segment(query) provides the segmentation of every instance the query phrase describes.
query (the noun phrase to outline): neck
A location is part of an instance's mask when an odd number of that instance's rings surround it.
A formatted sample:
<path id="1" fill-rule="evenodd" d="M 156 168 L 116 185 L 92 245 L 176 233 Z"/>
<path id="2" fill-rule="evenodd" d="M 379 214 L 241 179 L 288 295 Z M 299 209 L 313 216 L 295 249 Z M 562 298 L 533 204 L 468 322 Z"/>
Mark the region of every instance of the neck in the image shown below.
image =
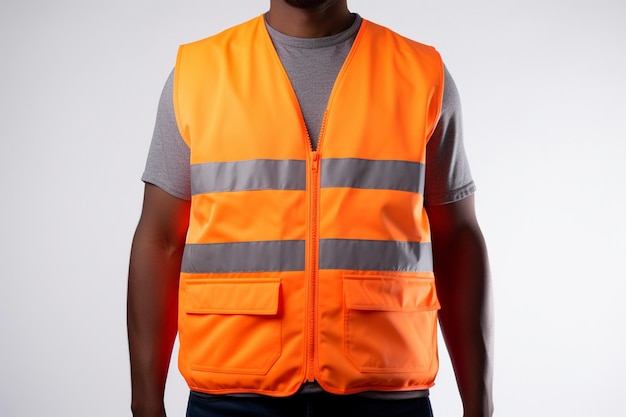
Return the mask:
<path id="1" fill-rule="evenodd" d="M 316 8 L 308 9 L 297 8 L 289 5 L 283 0 L 270 0 L 270 9 L 266 16 L 268 24 L 279 32 L 289 36 L 303 38 L 316 38 L 334 35 L 341 32 L 349 27 L 354 22 L 354 17 L 347 8 L 346 0 L 330 0 L 323 5 Z"/>

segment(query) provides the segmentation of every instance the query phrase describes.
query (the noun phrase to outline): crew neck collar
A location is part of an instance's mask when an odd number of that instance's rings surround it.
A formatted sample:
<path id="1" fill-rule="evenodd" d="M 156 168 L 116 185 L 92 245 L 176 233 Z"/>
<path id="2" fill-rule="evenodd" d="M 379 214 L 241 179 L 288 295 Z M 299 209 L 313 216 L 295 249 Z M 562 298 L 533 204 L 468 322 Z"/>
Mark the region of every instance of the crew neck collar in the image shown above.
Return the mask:
<path id="1" fill-rule="evenodd" d="M 337 34 L 318 38 L 301 38 L 289 36 L 278 31 L 268 24 L 266 15 L 264 15 L 264 22 L 270 37 L 274 43 L 276 42 L 286 46 L 290 46 L 300 48 L 321 48 L 328 47 L 340 44 L 354 38 L 356 35 L 362 23 L 362 19 L 359 14 L 353 13 L 355 17 L 354 21 L 350 27 L 343 31 Z"/>

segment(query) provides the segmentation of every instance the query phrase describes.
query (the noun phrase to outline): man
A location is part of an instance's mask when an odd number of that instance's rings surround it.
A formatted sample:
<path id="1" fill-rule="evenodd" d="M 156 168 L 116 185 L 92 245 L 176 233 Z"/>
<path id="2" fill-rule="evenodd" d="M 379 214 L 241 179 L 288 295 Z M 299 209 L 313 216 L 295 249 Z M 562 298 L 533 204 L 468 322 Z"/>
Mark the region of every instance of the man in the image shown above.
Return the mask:
<path id="1" fill-rule="evenodd" d="M 144 202 L 131 253 L 128 300 L 128 323 L 132 384 L 132 413 L 137 417 L 165 415 L 163 397 L 169 361 L 177 331 L 180 337 L 179 367 L 191 389 L 187 416 L 233 416 L 362 415 L 431 416 L 428 394 L 437 370 L 436 321 L 438 317 L 454 368 L 466 417 L 491 416 L 492 330 L 487 254 L 474 211 L 474 187 L 463 151 L 457 92 L 435 49 L 408 40 L 349 11 L 345 0 L 271 0 L 268 13 L 213 37 L 181 47 L 175 70 L 164 89 L 146 170 Z"/>

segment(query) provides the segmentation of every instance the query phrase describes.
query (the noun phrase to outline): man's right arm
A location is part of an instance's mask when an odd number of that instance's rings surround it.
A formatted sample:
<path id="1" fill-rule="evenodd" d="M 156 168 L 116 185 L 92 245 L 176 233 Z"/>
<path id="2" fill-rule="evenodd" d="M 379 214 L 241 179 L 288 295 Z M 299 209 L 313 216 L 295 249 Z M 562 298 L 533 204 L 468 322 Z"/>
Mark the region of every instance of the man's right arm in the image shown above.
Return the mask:
<path id="1" fill-rule="evenodd" d="M 178 285 L 181 261 L 189 220 L 189 212 L 190 202 L 172 196 L 154 185 L 147 183 L 145 187 L 142 213 L 132 243 L 128 280 L 127 323 L 130 357 L 132 393 L 131 408 L 135 417 L 165 417 L 163 394 L 173 346 L 177 331 Z"/>

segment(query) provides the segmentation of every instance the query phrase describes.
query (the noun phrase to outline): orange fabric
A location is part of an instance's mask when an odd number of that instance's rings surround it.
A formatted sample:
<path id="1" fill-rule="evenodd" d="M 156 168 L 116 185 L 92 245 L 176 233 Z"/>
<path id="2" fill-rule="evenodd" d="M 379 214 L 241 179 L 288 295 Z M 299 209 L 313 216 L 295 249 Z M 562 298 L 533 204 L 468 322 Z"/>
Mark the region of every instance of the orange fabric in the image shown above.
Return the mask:
<path id="1" fill-rule="evenodd" d="M 221 192 L 194 195 L 187 244 L 231 243 L 270 240 L 305 240 L 306 264 L 304 271 L 181 274 L 179 313 L 179 367 L 191 389 L 215 394 L 248 392 L 279 396 L 293 395 L 304 381 L 316 381 L 329 392 L 345 394 L 369 390 L 409 390 L 430 388 L 437 372 L 436 315 L 438 305 L 432 272 L 399 272 L 319 269 L 319 239 L 355 239 L 412 242 L 430 242 L 430 232 L 421 194 L 411 192 L 347 188 L 320 188 L 320 173 L 324 158 L 355 158 L 371 160 L 425 162 L 425 147 L 439 116 L 443 83 L 443 64 L 435 49 L 406 39 L 365 19 L 330 96 L 317 151 L 312 150 L 298 102 L 260 16 L 215 36 L 180 47 L 176 68 L 174 101 L 178 125 L 191 150 L 191 164 L 261 159 L 306 161 L 306 190 Z"/>
<path id="2" fill-rule="evenodd" d="M 237 235 L 238 240 L 243 241 L 266 240 L 290 240 L 303 239 L 306 232 L 306 225 L 301 221 L 306 215 L 306 206 L 302 197 L 304 193 L 300 191 L 277 191 L 263 190 L 252 193 L 248 192 L 213 193 L 206 195 L 192 197 L 192 204 L 197 201 L 203 205 L 204 210 L 194 210 L 191 215 L 188 236 L 188 241 L 195 242 L 204 242 L 205 236 L 210 235 L 210 243 L 221 243 L 231 241 L 233 235 Z"/>

